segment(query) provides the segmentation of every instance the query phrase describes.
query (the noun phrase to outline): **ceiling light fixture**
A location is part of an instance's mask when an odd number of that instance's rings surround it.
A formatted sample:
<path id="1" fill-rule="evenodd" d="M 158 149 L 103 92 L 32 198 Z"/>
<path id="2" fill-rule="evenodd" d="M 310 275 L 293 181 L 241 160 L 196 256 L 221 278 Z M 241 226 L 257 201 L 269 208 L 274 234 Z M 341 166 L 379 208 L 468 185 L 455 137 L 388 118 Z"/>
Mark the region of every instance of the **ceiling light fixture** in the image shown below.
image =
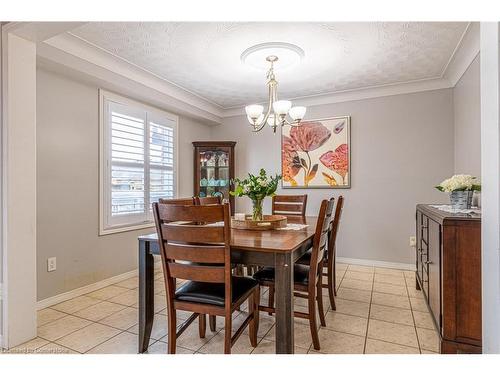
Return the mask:
<path id="1" fill-rule="evenodd" d="M 278 83 L 275 78 L 274 71 L 274 63 L 278 61 L 278 57 L 274 55 L 270 55 L 265 59 L 270 63 L 270 67 L 267 73 L 267 82 L 269 95 L 267 112 L 264 115 L 264 108 L 262 105 L 254 104 L 246 106 L 245 110 L 253 132 L 259 132 L 267 123 L 272 129 L 275 134 L 278 125 L 300 126 L 300 123 L 306 112 L 306 107 L 300 106 L 292 107 L 292 102 L 287 100 L 278 100 L 277 93 L 277 87 Z M 287 115 L 289 115 L 292 121 L 287 121 Z"/>

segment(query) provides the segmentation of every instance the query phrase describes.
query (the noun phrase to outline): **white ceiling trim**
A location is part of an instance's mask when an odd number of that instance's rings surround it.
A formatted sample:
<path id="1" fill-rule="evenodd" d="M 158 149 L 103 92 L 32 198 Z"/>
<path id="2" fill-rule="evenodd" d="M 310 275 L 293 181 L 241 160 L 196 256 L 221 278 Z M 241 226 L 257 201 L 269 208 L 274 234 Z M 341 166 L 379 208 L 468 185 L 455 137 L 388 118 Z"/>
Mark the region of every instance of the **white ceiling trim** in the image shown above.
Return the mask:
<path id="1" fill-rule="evenodd" d="M 443 72 L 442 76 L 447 78 L 454 87 L 480 52 L 480 26 L 479 22 L 471 22 L 468 26 L 461 39 L 461 40 L 450 59 L 450 61 Z"/>
<path id="2" fill-rule="evenodd" d="M 68 67 L 74 69 L 82 71 L 87 74 L 95 76 L 103 80 L 116 83 L 117 74 L 122 79 L 133 81 L 147 87 L 168 98 L 168 107 L 178 113 L 219 123 L 223 113 L 222 108 L 198 96 L 168 82 L 130 63 L 67 33 L 65 33 L 47 40 L 37 46 L 37 54 L 43 58 Z"/>
<path id="3" fill-rule="evenodd" d="M 72 66 L 76 69 L 86 69 L 88 74 L 93 74 L 97 67 L 111 74 L 112 73 L 150 88 L 165 98 L 169 98 L 170 110 L 182 113 L 213 122 L 220 122 L 221 118 L 244 114 L 244 107 L 224 108 L 195 93 L 191 92 L 148 71 L 126 60 L 69 33 L 65 33 L 52 38 L 40 44 L 39 53 L 46 59 Z M 402 94 L 454 87 L 479 52 L 479 24 L 470 22 L 441 76 L 431 79 L 376 86 L 296 98 L 291 99 L 303 105 L 311 106 Z M 67 57 L 61 61 L 60 52 L 78 58 L 78 64 Z"/>
<path id="4" fill-rule="evenodd" d="M 35 42 L 40 42 L 78 27 L 83 25 L 87 22 L 9 22 L 4 26 L 4 30 L 12 33 L 22 38 Z"/>
<path id="5" fill-rule="evenodd" d="M 136 64 L 96 45 L 68 31 L 67 35 L 71 37 L 79 40 L 82 44 L 86 44 L 106 54 L 110 55 L 114 58 L 122 61 L 134 67 L 139 70 L 143 71 L 171 85 L 176 88 L 189 94 L 197 97 L 205 101 L 218 108 L 223 109 L 223 107 L 216 103 L 202 96 L 179 85 L 160 76 L 147 69 Z"/>
<path id="6" fill-rule="evenodd" d="M 427 91 L 449 88 L 452 87 L 451 83 L 448 79 L 442 78 L 429 79 L 418 81 L 413 81 L 389 85 L 379 86 L 335 92 L 334 93 L 318 95 L 307 97 L 301 97 L 289 99 L 296 104 L 306 106 L 312 106 L 352 101 L 381 97 Z M 244 107 L 227 108 L 223 113 L 223 117 L 228 117 L 237 116 L 245 114 Z"/>

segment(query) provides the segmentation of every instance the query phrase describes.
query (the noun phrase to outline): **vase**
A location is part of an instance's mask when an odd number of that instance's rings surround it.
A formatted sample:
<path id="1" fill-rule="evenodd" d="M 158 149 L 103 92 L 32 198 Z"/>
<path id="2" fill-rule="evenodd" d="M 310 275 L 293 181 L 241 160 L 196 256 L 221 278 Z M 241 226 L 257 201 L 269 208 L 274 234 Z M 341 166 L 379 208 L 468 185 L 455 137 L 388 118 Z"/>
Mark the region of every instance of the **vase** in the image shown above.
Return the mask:
<path id="1" fill-rule="evenodd" d="M 471 208 L 472 202 L 473 191 L 454 191 L 450 193 L 450 201 L 453 209 L 467 209 Z"/>
<path id="2" fill-rule="evenodd" d="M 253 207 L 253 211 L 252 220 L 255 221 L 259 221 L 263 220 L 262 208 L 263 200 L 261 199 L 255 199 L 257 200 L 252 200 Z"/>

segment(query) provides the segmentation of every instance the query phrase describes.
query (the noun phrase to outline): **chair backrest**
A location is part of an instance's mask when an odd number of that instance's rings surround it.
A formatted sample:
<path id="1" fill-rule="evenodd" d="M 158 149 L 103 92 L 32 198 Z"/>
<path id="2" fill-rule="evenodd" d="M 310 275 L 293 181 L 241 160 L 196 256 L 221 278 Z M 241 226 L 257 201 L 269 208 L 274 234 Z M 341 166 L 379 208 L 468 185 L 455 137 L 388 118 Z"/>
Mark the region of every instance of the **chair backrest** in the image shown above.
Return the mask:
<path id="1" fill-rule="evenodd" d="M 328 249 L 328 255 L 333 254 L 332 251 L 334 251 L 338 232 L 339 225 L 341 218 L 343 210 L 344 201 L 344 197 L 343 196 L 339 196 L 337 200 L 337 202 L 333 218 L 331 225 L 331 229 L 330 233 Z"/>
<path id="2" fill-rule="evenodd" d="M 225 283 L 226 307 L 231 300 L 230 223 L 229 204 L 204 206 L 186 205 L 178 205 L 154 203 L 153 210 L 160 247 L 160 251 L 166 285 L 168 302 L 172 303 L 175 293 L 176 284 L 174 279 L 179 279 L 211 283 Z"/>
<path id="3" fill-rule="evenodd" d="M 195 197 L 195 204 L 198 205 L 207 205 L 222 204 L 222 197 L 220 196 L 209 196 L 205 197 Z"/>
<path id="4" fill-rule="evenodd" d="M 183 198 L 167 199 L 161 198 L 159 199 L 159 203 L 163 204 L 176 205 L 194 205 L 196 204 L 194 196 L 189 198 Z"/>
<path id="5" fill-rule="evenodd" d="M 330 230 L 332 220 L 332 216 L 334 204 L 334 197 L 329 200 L 323 200 L 321 204 L 313 242 L 310 264 L 309 277 L 309 286 L 315 288 L 315 282 L 318 272 L 322 270 L 322 266 L 318 266 L 323 260 L 324 255 L 328 245 L 328 233 Z"/>
<path id="6" fill-rule="evenodd" d="M 304 217 L 306 212 L 307 200 L 307 194 L 303 195 L 277 195 L 273 196 L 272 201 L 272 215 L 281 215 L 293 217 L 294 216 L 300 216 Z"/>

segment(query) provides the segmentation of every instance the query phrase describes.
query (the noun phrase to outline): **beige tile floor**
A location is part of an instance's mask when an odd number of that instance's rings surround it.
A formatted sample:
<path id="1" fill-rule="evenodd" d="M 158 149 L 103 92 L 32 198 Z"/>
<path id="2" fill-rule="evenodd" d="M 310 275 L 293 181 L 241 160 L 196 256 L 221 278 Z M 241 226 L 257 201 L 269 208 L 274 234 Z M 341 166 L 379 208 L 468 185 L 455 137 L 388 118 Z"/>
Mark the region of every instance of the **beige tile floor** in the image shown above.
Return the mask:
<path id="1" fill-rule="evenodd" d="M 346 353 L 359 354 L 384 353 L 438 353 L 438 337 L 421 292 L 415 290 L 414 272 L 344 264 L 337 264 L 338 295 L 336 311 L 332 311 L 326 297 L 325 301 L 327 326 L 320 328 L 321 353 Z M 18 353 L 136 353 L 138 339 L 137 276 L 119 283 L 50 307 L 38 312 L 38 337 L 11 350 Z M 178 340 L 178 353 L 187 354 L 222 353 L 224 332 L 221 319 L 219 319 L 217 332 L 213 333 L 208 329 L 205 339 L 199 338 L 197 324 L 188 328 Z M 160 264 L 156 263 L 155 275 L 155 315 L 149 353 L 167 353 L 167 331 L 165 293 Z M 250 354 L 274 353 L 275 343 L 274 318 L 261 312 L 259 332 L 259 342 L 256 348 L 251 347 L 247 331 L 242 335 L 232 349 L 233 353 Z M 295 318 L 295 354 L 318 353 L 312 347 L 311 338 L 307 321 Z M 244 321 L 246 311 L 235 313 L 233 327 Z M 305 309 L 304 300 L 295 300 L 296 310 Z M 190 315 L 182 312 L 178 314 L 179 324 Z M 267 301 L 267 291 L 263 291 L 262 299 Z"/>

